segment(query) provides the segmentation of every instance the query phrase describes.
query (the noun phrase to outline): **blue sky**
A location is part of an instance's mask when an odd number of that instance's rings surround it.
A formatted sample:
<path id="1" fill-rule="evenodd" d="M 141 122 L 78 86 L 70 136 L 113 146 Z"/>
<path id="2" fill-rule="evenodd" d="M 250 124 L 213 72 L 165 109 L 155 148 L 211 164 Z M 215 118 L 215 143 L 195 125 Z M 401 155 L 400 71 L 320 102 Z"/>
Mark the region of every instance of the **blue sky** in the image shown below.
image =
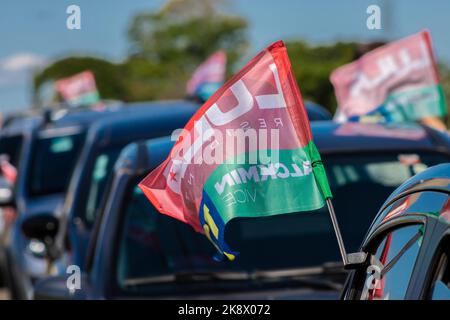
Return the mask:
<path id="1" fill-rule="evenodd" d="M 3 0 L 0 6 L 0 112 L 25 107 L 30 104 L 30 70 L 39 67 L 52 60 L 72 54 L 89 54 L 118 61 L 126 56 L 128 49 L 126 33 L 128 23 L 136 13 L 158 9 L 165 1 L 161 0 L 41 0 L 37 1 L 21 0 Z M 430 30 L 438 59 L 450 63 L 450 38 L 448 31 L 449 26 L 450 0 L 440 0 L 418 1 L 412 0 L 229 0 L 230 10 L 247 18 L 249 22 L 249 36 L 252 46 L 245 60 L 269 43 L 279 39 L 303 39 L 317 44 L 333 42 L 337 40 L 348 40 L 367 41 L 380 38 L 390 40 L 399 38 L 426 28 Z M 382 9 L 382 23 L 384 30 L 372 31 L 366 28 L 366 8 L 371 4 L 379 4 Z M 81 7 L 82 30 L 67 30 L 66 25 L 66 7 L 74 3 Z"/>

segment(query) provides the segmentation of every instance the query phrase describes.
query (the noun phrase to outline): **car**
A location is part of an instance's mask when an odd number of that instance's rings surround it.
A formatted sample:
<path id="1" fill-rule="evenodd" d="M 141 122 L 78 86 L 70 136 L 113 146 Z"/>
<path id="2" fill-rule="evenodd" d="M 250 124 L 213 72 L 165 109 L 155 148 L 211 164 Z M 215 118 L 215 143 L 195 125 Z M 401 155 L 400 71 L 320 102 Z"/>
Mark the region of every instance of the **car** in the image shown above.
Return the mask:
<path id="1" fill-rule="evenodd" d="M 85 265 L 81 267 L 81 289 L 72 291 L 67 288 L 67 273 L 39 281 L 35 288 L 35 299 L 71 299 L 162 298 L 189 299 L 337 299 L 346 277 L 328 213 L 325 208 L 315 211 L 253 219 L 243 218 L 232 220 L 227 227 L 226 237 L 241 253 L 234 262 L 218 262 L 213 259 L 215 248 L 204 236 L 197 233 L 188 225 L 158 213 L 137 187 L 138 182 L 167 157 L 173 142 L 168 137 L 129 145 L 122 152 L 115 165 L 113 178 L 109 181 L 93 230 Z M 450 161 L 450 144 L 446 137 L 420 125 L 394 126 L 359 124 L 338 124 L 331 122 L 311 123 L 314 140 L 321 154 L 335 198 L 334 204 L 346 246 L 353 251 L 357 250 L 374 216 L 374 211 L 394 189 L 414 174 L 436 164 Z"/>
<path id="2" fill-rule="evenodd" d="M 116 116 L 100 121 L 90 128 L 86 141 L 71 178 L 66 198 L 57 215 L 58 221 L 51 215 L 43 213 L 37 217 L 31 217 L 22 221 L 22 225 L 33 225 L 33 221 L 37 219 L 58 225 L 58 230 L 53 236 L 45 251 L 47 261 L 55 273 L 65 272 L 67 266 L 73 264 L 83 266 L 87 248 L 97 208 L 100 203 L 105 185 L 111 172 L 115 161 L 123 147 L 133 141 L 168 135 L 177 129 L 182 128 L 198 108 L 196 104 L 185 101 L 154 102 L 150 108 L 136 109 L 125 116 L 122 112 Z M 29 240 L 35 239 L 34 234 L 29 234 Z M 41 278 L 49 274 L 42 272 Z"/>
<path id="3" fill-rule="evenodd" d="M 330 112 L 322 106 L 318 104 L 314 103 L 310 101 L 305 101 L 304 103 L 306 111 L 307 111 L 308 118 L 310 122 L 315 121 L 325 121 L 332 120 L 332 117 Z"/>
<path id="4" fill-rule="evenodd" d="M 391 194 L 382 206 L 371 225 L 359 251 L 366 258 L 360 263 L 355 265 L 349 276 L 342 294 L 342 299 L 364 300 L 450 300 L 450 162 L 432 167 L 409 179 Z"/>
<path id="5" fill-rule="evenodd" d="M 83 145 L 87 128 L 97 119 L 117 115 L 116 120 L 125 115 L 139 111 L 146 113 L 148 108 L 153 110 L 164 109 L 177 115 L 177 111 L 172 109 L 182 106 L 189 109 L 189 116 L 199 108 L 195 103 L 174 100 L 170 101 L 128 103 L 124 109 L 124 105 L 112 105 L 101 112 L 84 108 L 77 108 L 37 111 L 11 117 L 4 125 L 11 131 L 22 133 L 26 131 L 25 148 L 17 148 L 22 145 L 14 142 L 17 137 L 0 140 L 5 142 L 12 141 L 8 145 L 13 146 L 18 150 L 23 151 L 24 164 L 20 168 L 20 180 L 17 185 L 16 199 L 18 204 L 23 204 L 19 210 L 21 217 L 21 221 L 14 225 L 14 229 L 9 227 L 14 220 L 9 217 L 6 230 L 12 229 L 5 238 L 13 238 L 12 242 L 4 238 L 3 242 L 11 243 L 14 248 L 5 248 L 1 265 L 4 265 L 3 272 L 9 280 L 9 286 L 13 297 L 25 299 L 30 297 L 31 288 L 30 284 L 38 277 L 45 273 L 48 268 L 47 263 L 43 257 L 47 254 L 43 244 L 30 238 L 29 244 L 23 237 L 19 229 L 23 219 L 37 215 L 51 215 L 59 210 L 65 197 L 65 190 L 72 172 L 74 163 L 78 156 L 79 147 Z M 50 145 L 41 146 L 41 141 L 61 140 L 59 130 L 73 130 L 77 125 L 80 129 L 80 135 L 72 154 L 67 156 L 69 161 L 60 161 L 51 153 L 44 154 Z M 76 231 L 73 237 L 73 246 L 79 248 L 74 250 L 77 263 L 83 255 L 89 232 Z M 320 106 L 310 104 L 308 108 L 309 116 L 315 120 L 328 120 L 326 111 Z M 59 184 L 61 190 L 42 190 L 36 195 L 29 192 L 36 183 L 53 184 L 52 188 Z M 73 200 L 85 201 L 84 195 L 75 191 L 76 197 L 69 196 L 67 202 Z M 120 146 L 131 141 L 136 136 L 132 135 L 124 138 L 115 152 L 117 157 Z M 35 138 L 40 134 L 46 134 L 53 131 L 54 138 L 45 139 Z M 168 133 L 174 128 L 170 124 L 159 133 L 155 132 L 155 135 Z M 176 126 L 181 126 L 187 121 L 187 117 L 180 117 L 181 122 L 175 122 Z M 35 171 L 31 169 L 30 160 L 34 158 Z M 39 177 L 32 178 L 32 172 L 39 172 Z M 53 171 L 58 168 L 57 163 L 61 164 L 59 174 Z M 92 149 L 101 143 L 94 142 L 91 146 Z M 130 133 L 125 130 L 116 136 Z M 80 226 L 76 227 L 72 224 L 73 229 L 80 230 Z M 78 201 L 74 201 L 74 208 L 77 208 Z M 5 206 L 11 201 L 4 200 Z M 37 158 L 48 157 L 43 161 Z M 154 131 L 150 128 L 142 131 Z M 23 122 L 31 122 L 28 126 Z M 29 150 L 37 150 L 36 154 Z M 64 208 L 71 207 L 67 203 Z M 4 210 L 11 212 L 9 207 Z M 41 127 L 47 128 L 44 132 Z M 23 128 L 30 127 L 28 131 Z"/>
<path id="6" fill-rule="evenodd" d="M 13 168 L 18 168 L 23 144 L 29 134 L 34 128 L 38 127 L 41 122 L 40 118 L 34 115 L 13 114 L 6 118 L 0 131 L 0 157 L 6 159 Z M 14 199 L 14 185 L 12 180 L 3 176 L 3 170 L 0 170 L 1 196 L 0 194 L 0 286 L 6 285 L 6 257 L 4 247 L 5 240 L 9 229 L 16 216 L 16 211 L 13 205 Z"/>
<path id="7" fill-rule="evenodd" d="M 13 196 L 9 201 L 4 201 L 2 205 L 12 207 L 15 216 L 9 218 L 2 237 L 3 265 L 4 272 L 12 297 L 22 299 L 27 297 L 25 288 L 33 288 L 31 283 L 35 273 L 46 269 L 46 265 L 39 259 L 35 259 L 35 255 L 39 255 L 39 244 L 28 240 L 21 234 L 19 220 L 25 217 L 44 212 L 54 212 L 61 203 L 72 171 L 84 141 L 87 129 L 93 121 L 97 120 L 100 115 L 106 115 L 108 111 L 101 113 L 88 110 L 80 112 L 74 110 L 65 112 L 58 112 L 48 111 L 14 119 L 8 123 L 7 127 L 2 129 L 0 140 L 0 145 L 4 144 L 7 153 L 15 155 L 11 159 L 12 163 L 17 169 L 17 178 L 14 185 Z"/>

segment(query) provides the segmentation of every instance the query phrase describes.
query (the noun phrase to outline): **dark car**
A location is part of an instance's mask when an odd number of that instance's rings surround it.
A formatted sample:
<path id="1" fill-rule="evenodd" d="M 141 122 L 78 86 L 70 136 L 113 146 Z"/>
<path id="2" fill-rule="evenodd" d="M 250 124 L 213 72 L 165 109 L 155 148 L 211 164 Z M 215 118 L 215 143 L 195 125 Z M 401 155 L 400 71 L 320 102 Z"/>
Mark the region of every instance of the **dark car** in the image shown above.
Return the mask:
<path id="1" fill-rule="evenodd" d="M 17 113 L 5 118 L 3 126 L 0 130 L 0 162 L 5 159 L 16 172 L 19 165 L 21 152 L 24 142 L 29 140 L 30 133 L 41 124 L 42 119 L 34 113 L 30 114 Z M 14 207 L 14 187 L 15 181 L 11 181 L 11 177 L 5 177 L 2 169 L 0 167 L 0 182 L 1 186 L 0 197 L 0 284 L 5 286 L 6 262 L 6 258 L 3 243 L 4 245 L 8 231 L 16 216 L 16 211 Z M 14 180 L 17 177 L 15 173 Z"/>
<path id="2" fill-rule="evenodd" d="M 65 272 L 67 265 L 74 264 L 83 266 L 87 247 L 96 212 L 103 194 L 104 189 L 116 160 L 123 147 L 133 141 L 168 135 L 176 129 L 182 128 L 198 108 L 195 104 L 183 101 L 172 101 L 161 103 L 154 103 L 151 108 L 143 109 L 137 109 L 126 115 L 122 113 L 108 119 L 100 121 L 91 128 L 71 179 L 67 195 L 63 205 L 58 214 L 59 221 L 55 222 L 59 227 L 52 243 L 47 243 L 46 256 L 49 260 L 50 265 L 56 273 Z M 23 221 L 25 227 L 24 231 L 31 239 L 40 238 L 33 233 L 34 228 L 33 221 L 38 221 L 33 218 Z M 43 219 L 49 223 L 55 220 L 50 215 L 42 214 L 37 219 Z M 32 232 L 27 234 L 31 227 Z M 47 273 L 43 272 L 42 277 Z"/>
<path id="3" fill-rule="evenodd" d="M 330 112 L 322 106 L 317 104 L 310 101 L 305 101 L 305 106 L 309 120 L 310 121 L 323 121 L 332 120 L 332 117 Z"/>
<path id="4" fill-rule="evenodd" d="M 68 291 L 66 284 L 67 276 L 63 275 L 40 281 L 36 287 L 36 298 L 143 298 L 302 299 L 337 299 L 346 275 L 340 262 L 339 252 L 327 209 L 255 219 L 243 218 L 232 220 L 227 227 L 226 236 L 229 242 L 240 249 L 241 254 L 235 262 L 218 262 L 213 259 L 215 249 L 204 236 L 196 233 L 187 225 L 157 212 L 137 187 L 138 182 L 167 157 L 172 144 L 168 137 L 148 142 L 132 144 L 123 151 L 115 166 L 114 176 L 108 184 L 105 198 L 99 211 L 90 244 L 90 248 L 82 275 L 81 290 Z M 408 178 L 430 166 L 450 160 L 450 142 L 444 136 L 419 126 L 387 126 L 354 124 L 339 125 L 331 122 L 312 123 L 314 139 L 321 153 L 335 198 L 334 203 L 347 247 L 354 252 L 358 249 L 375 211 L 389 194 Z"/>
<path id="5" fill-rule="evenodd" d="M 9 123 L 1 132 L 0 144 L 9 145 L 17 155 L 11 159 L 17 170 L 17 178 L 15 182 L 12 203 L 3 203 L 14 207 L 15 216 L 8 224 L 4 231 L 2 244 L 5 260 L 4 267 L 9 288 L 14 298 L 27 298 L 27 288 L 32 288 L 32 281 L 35 275 L 46 270 L 46 266 L 39 257 L 42 252 L 42 245 L 34 241 L 30 241 L 22 235 L 20 228 L 20 221 L 26 217 L 43 213 L 53 214 L 61 204 L 72 172 L 82 146 L 84 144 L 87 128 L 100 117 L 108 115 L 111 111 L 98 112 L 89 110 L 80 111 L 76 110 L 61 110 L 37 113 L 28 117 L 18 118 Z M 8 138 L 4 137 L 7 133 Z"/>
<path id="6" fill-rule="evenodd" d="M 381 208 L 368 232 L 363 242 L 360 252 L 366 256 L 365 261 L 358 266 L 350 274 L 343 293 L 343 299 L 372 300 L 415 300 L 419 299 L 444 300 L 450 300 L 450 163 L 432 167 L 410 179 L 393 192 Z"/>

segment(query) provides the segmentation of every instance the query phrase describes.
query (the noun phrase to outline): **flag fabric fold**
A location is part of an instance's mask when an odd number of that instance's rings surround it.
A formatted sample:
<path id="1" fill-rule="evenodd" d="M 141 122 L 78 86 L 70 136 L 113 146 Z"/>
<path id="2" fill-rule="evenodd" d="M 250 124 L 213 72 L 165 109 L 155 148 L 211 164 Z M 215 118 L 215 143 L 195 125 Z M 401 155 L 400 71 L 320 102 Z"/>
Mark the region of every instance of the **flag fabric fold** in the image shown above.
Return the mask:
<path id="1" fill-rule="evenodd" d="M 299 89 L 295 80 L 284 43 L 280 41 L 273 44 L 253 58 L 246 66 L 224 85 L 201 107 L 183 129 L 168 158 L 139 184 L 143 192 L 160 212 L 189 224 L 197 231 L 205 234 L 224 257 L 232 261 L 237 255 L 225 242 L 225 228 L 228 222 L 235 218 L 252 218 L 319 209 L 325 205 L 325 199 L 332 197 L 320 155 L 313 141 L 308 118 Z"/>

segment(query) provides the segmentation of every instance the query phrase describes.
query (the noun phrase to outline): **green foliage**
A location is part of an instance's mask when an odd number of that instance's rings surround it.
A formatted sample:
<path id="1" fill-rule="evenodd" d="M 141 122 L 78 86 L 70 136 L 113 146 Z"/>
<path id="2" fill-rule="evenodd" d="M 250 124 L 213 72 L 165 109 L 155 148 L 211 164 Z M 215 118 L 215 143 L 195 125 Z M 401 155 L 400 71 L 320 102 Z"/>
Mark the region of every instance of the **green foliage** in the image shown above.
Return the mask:
<path id="1" fill-rule="evenodd" d="M 137 15 L 132 22 L 128 31 L 133 55 L 179 70 L 180 76 L 189 74 L 212 53 L 220 49 L 225 50 L 228 57 L 228 66 L 231 71 L 234 63 L 242 57 L 248 45 L 245 32 L 247 23 L 243 18 L 222 13 L 219 6 L 221 2 L 210 0 L 171 0 L 160 10 L 154 13 Z"/>
<path id="2" fill-rule="evenodd" d="M 184 97 L 186 83 L 195 68 L 211 54 L 220 49 L 225 50 L 228 57 L 228 75 L 232 72 L 234 63 L 242 57 L 248 45 L 245 31 L 248 24 L 243 18 L 223 13 L 221 7 L 225 1 L 215 0 L 171 0 L 157 12 L 136 15 L 130 25 L 128 33 L 131 44 L 131 54 L 123 64 L 114 64 L 100 59 L 90 58 L 68 58 L 55 62 L 40 73 L 36 75 L 34 83 L 34 93 L 36 98 L 42 85 L 49 81 L 69 76 L 88 69 L 94 72 L 99 89 L 102 98 L 119 99 L 125 101 L 137 101 L 157 99 L 180 98 Z"/>
<path id="3" fill-rule="evenodd" d="M 301 41 L 289 41 L 286 44 L 292 65 L 293 71 L 302 93 L 304 99 L 307 99 L 320 104 L 330 110 L 330 112 L 335 112 L 336 104 L 334 89 L 329 79 L 331 72 L 338 67 L 344 64 L 351 62 L 359 44 L 353 43 L 343 43 L 339 42 L 335 44 L 325 46 L 311 46 L 305 42 Z"/>

